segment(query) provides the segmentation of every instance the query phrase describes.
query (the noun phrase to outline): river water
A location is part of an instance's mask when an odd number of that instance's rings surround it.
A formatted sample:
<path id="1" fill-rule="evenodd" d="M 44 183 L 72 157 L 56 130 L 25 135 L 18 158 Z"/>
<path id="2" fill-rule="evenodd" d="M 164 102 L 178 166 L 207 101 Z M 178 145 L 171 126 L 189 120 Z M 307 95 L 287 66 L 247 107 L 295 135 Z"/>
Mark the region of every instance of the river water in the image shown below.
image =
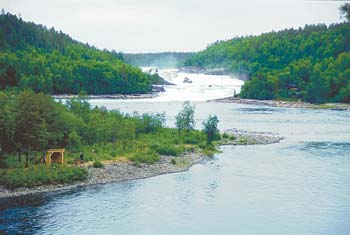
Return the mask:
<path id="1" fill-rule="evenodd" d="M 212 81 L 199 81 L 199 88 L 195 86 L 196 82 L 202 75 L 181 74 L 177 81 L 181 85 L 172 88 L 154 100 L 121 101 L 115 100 L 92 100 L 91 105 L 104 106 L 109 109 L 118 109 L 124 112 L 167 112 L 167 125 L 173 126 L 175 116 L 186 98 L 192 100 L 192 104 L 196 105 L 195 115 L 197 128 L 201 128 L 201 122 L 211 114 L 216 114 L 220 120 L 219 129 L 237 128 L 250 131 L 260 131 L 278 133 L 285 138 L 281 143 L 262 146 L 227 146 L 209 162 L 193 166 L 190 171 L 133 181 L 100 185 L 59 194 L 55 193 L 47 195 L 0 201 L 0 232 L 31 234 L 242 234 L 246 235 L 261 234 L 270 234 L 306 235 L 311 234 L 350 235 L 350 113 L 341 111 L 274 108 L 258 106 L 205 102 L 207 94 L 211 98 L 224 97 L 233 93 L 233 89 L 239 89 L 239 81 L 219 76 L 211 77 Z M 183 75 L 193 79 L 193 83 L 188 86 L 180 83 Z M 225 84 L 225 89 L 220 88 L 220 78 Z"/>

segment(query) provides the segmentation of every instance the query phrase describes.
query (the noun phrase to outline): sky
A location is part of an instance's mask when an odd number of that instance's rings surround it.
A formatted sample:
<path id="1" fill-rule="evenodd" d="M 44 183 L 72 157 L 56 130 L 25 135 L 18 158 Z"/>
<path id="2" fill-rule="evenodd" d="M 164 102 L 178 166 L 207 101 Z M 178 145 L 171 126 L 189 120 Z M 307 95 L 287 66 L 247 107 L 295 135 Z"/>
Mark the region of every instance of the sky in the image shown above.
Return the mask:
<path id="1" fill-rule="evenodd" d="M 343 2 L 339 1 L 271 0 L 171 0 L 0 0 L 0 7 L 13 14 L 20 14 L 24 21 L 30 21 L 60 30 L 83 43 L 88 43 L 101 49 L 105 48 L 109 50 L 113 49 L 127 53 L 173 51 L 197 51 L 205 49 L 207 45 L 218 40 L 224 40 L 239 36 L 260 34 L 264 32 L 275 31 L 287 28 L 304 26 L 306 24 L 324 23 L 328 24 L 344 21 L 340 18 L 339 7 Z"/>

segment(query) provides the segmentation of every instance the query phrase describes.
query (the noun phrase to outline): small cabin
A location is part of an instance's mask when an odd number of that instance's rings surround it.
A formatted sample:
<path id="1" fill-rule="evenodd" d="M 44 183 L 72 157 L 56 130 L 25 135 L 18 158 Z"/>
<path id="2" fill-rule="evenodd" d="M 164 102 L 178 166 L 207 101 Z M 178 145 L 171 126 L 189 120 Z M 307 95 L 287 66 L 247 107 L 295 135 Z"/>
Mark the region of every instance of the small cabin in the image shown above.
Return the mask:
<path id="1" fill-rule="evenodd" d="M 55 163 L 59 163 L 63 164 L 64 160 L 64 155 L 65 149 L 48 149 L 46 155 L 46 163 L 48 164 Z"/>

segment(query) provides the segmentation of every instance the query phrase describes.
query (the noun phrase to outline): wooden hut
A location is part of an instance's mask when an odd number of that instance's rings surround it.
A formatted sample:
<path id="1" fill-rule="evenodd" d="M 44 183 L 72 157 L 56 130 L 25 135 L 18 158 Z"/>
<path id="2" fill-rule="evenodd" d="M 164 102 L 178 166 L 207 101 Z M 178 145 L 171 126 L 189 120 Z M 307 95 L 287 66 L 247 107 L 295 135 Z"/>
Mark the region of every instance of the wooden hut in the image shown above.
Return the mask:
<path id="1" fill-rule="evenodd" d="M 46 163 L 48 164 L 55 163 L 59 163 L 63 164 L 64 160 L 64 155 L 65 149 L 48 149 L 46 155 Z"/>

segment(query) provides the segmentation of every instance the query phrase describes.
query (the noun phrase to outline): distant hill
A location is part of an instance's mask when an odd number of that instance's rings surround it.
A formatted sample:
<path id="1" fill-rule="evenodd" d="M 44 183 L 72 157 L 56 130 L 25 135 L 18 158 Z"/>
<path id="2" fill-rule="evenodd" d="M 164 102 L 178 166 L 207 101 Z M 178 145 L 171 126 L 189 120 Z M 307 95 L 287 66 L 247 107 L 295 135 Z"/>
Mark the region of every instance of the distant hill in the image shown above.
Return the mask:
<path id="1" fill-rule="evenodd" d="M 219 41 L 209 46 L 205 50 L 191 56 L 184 62 L 185 66 L 193 66 L 203 68 L 224 68 L 229 72 L 247 75 L 251 79 L 244 84 L 240 95 L 244 98 L 263 99 L 300 99 L 312 102 L 350 102 L 350 26 L 347 22 L 328 26 L 324 25 L 307 25 L 303 28 L 295 29 L 289 29 L 277 32 L 266 33 L 259 36 L 238 37 L 227 41 Z"/>
<path id="2" fill-rule="evenodd" d="M 132 65 L 144 67 L 159 67 L 161 68 L 172 67 L 170 68 L 182 66 L 185 60 L 189 58 L 190 56 L 194 55 L 194 53 L 186 52 L 163 52 L 159 53 L 144 53 L 128 54 L 124 54 L 125 63 L 126 62 Z"/>
<path id="3" fill-rule="evenodd" d="M 122 54 L 114 51 L 100 50 L 92 46 L 77 41 L 60 31 L 30 22 L 26 22 L 12 14 L 0 14 L 0 89 L 23 89 L 30 88 L 36 92 L 40 92 L 60 94 L 65 93 L 76 94 L 83 91 L 89 94 L 104 94 L 119 93 L 123 94 L 138 93 L 145 93 L 151 90 L 152 79 L 150 75 L 142 72 L 140 68 L 134 67 L 125 63 Z"/>

